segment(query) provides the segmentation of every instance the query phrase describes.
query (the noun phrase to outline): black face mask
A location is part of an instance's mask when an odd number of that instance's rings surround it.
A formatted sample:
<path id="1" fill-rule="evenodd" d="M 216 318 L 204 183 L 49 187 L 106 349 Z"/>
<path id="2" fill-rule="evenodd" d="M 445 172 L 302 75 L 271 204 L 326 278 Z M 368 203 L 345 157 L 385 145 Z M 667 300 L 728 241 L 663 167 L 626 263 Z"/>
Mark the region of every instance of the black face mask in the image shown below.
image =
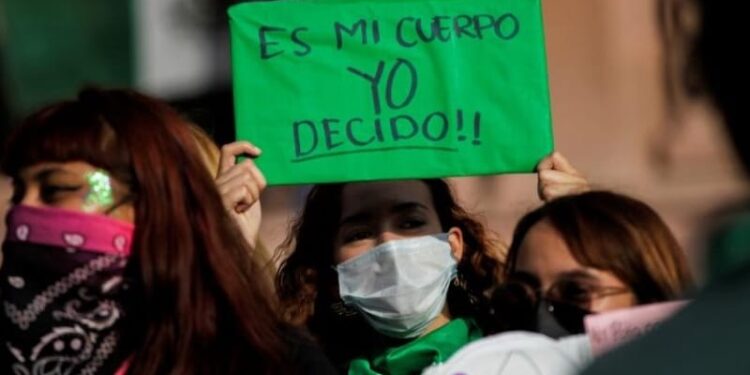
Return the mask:
<path id="1" fill-rule="evenodd" d="M 2 307 L 0 314 L 0 374 L 24 375 L 113 374 L 124 364 L 130 352 L 123 344 L 125 313 L 123 301 L 128 284 L 123 278 L 123 271 L 129 255 L 133 226 L 101 216 L 49 209 L 16 206 L 8 216 L 8 237 L 3 244 L 3 264 L 0 270 L 0 300 Z"/>
<path id="2" fill-rule="evenodd" d="M 550 295 L 542 295 L 539 279 L 523 272 L 513 275 L 493 293 L 492 303 L 494 311 L 494 328 L 491 333 L 516 330 L 534 331 L 555 338 L 584 333 L 584 317 L 592 312 L 577 305 L 575 289 L 563 282 L 564 288 L 555 287 L 554 290 L 565 290 L 560 296 L 566 298 L 554 298 Z M 561 294 L 556 292 L 546 294 Z"/>
<path id="3" fill-rule="evenodd" d="M 590 314 L 590 312 L 572 304 L 562 303 L 558 303 L 543 299 L 538 302 L 536 313 L 536 324 L 535 331 L 556 339 L 567 336 L 584 333 L 585 332 L 584 323 L 584 317 Z"/>

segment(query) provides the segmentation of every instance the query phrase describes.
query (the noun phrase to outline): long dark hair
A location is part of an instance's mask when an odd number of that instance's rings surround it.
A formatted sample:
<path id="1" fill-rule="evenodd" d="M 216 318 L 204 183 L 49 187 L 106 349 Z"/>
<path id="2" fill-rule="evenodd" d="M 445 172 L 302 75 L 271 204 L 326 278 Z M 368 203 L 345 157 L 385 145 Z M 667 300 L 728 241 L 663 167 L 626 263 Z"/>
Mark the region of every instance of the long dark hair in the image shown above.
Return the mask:
<path id="1" fill-rule="evenodd" d="M 28 117 L 12 136 L 2 164 L 2 171 L 15 178 L 23 168 L 42 162 L 82 161 L 106 170 L 131 188 L 135 209 L 135 233 L 133 251 L 125 275 L 134 281 L 133 304 L 127 305 L 130 342 L 134 345 L 128 373 L 143 375 L 170 374 L 190 374 L 277 373 L 284 368 L 284 349 L 271 288 L 260 275 L 262 268 L 251 259 L 249 249 L 238 229 L 225 212 L 213 180 L 202 161 L 189 126 L 167 105 L 131 91 L 87 89 L 81 92 L 76 100 L 57 103 L 42 109 Z"/>
<path id="2" fill-rule="evenodd" d="M 392 341 L 378 334 L 359 316 L 344 309 L 338 295 L 337 275 L 333 269 L 334 239 L 342 209 L 342 190 L 346 184 L 315 185 L 308 195 L 304 208 L 281 247 L 280 254 L 285 257 L 277 274 L 277 289 L 282 305 L 282 312 L 287 321 L 300 325 L 306 324 L 318 339 L 330 357 L 342 367 L 347 361 L 368 351 L 394 344 Z M 500 280 L 503 264 L 504 251 L 482 224 L 457 204 L 448 184 L 442 180 L 421 180 L 428 186 L 442 229 L 457 227 L 462 230 L 465 243 L 464 255 L 458 265 L 459 281 L 450 286 L 447 304 L 453 317 L 469 316 L 481 321 L 484 317 L 488 293 Z"/>

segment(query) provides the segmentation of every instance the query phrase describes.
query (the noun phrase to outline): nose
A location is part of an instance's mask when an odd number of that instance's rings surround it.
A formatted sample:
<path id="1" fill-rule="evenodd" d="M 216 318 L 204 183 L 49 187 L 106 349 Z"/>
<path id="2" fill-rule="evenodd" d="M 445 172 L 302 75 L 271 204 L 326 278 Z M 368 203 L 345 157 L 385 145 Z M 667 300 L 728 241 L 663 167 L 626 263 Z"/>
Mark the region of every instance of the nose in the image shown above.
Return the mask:
<path id="1" fill-rule="evenodd" d="M 40 207 L 44 205 L 41 201 L 38 194 L 36 194 L 32 189 L 27 189 L 23 194 L 19 202 L 19 203 L 23 205 L 36 207 Z"/>
<path id="2" fill-rule="evenodd" d="M 377 241 L 376 246 L 384 243 L 401 239 L 405 238 L 404 236 L 397 233 L 393 231 L 386 229 L 385 230 L 381 230 L 378 234 L 376 241 Z"/>

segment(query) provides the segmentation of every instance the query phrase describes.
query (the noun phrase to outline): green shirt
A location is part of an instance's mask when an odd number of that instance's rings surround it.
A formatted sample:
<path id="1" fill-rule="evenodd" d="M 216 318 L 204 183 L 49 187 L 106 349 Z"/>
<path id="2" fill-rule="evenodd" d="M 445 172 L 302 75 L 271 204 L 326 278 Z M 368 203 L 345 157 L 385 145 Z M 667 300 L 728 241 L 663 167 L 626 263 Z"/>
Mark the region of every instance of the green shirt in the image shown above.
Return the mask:
<path id="1" fill-rule="evenodd" d="M 731 217 L 731 222 L 722 226 L 711 238 L 710 244 L 711 248 L 708 259 L 709 265 L 709 277 L 713 281 L 737 272 L 750 264 L 750 210 Z"/>
<path id="2" fill-rule="evenodd" d="M 440 363 L 446 361 L 457 351 L 465 345 L 482 337 L 482 332 L 473 320 L 459 318 L 451 321 L 442 327 L 426 335 L 399 347 L 390 348 L 377 355 L 369 357 L 360 357 L 353 360 L 350 365 L 348 373 L 352 375 L 389 374 L 399 375 L 404 374 L 419 374 L 427 367 L 435 363 Z"/>

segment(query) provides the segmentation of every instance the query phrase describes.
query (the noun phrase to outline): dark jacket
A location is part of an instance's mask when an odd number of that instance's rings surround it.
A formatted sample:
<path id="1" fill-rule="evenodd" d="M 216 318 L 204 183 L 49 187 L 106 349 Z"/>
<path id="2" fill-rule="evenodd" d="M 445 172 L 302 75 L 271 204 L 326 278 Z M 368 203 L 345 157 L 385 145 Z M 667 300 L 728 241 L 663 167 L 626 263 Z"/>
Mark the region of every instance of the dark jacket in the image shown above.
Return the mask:
<path id="1" fill-rule="evenodd" d="M 737 215 L 732 223 L 721 228 L 711 242 L 710 263 L 712 267 L 712 280 L 690 305 L 674 317 L 657 328 L 650 334 L 604 356 L 593 364 L 583 375 L 654 374 L 704 375 L 709 374 L 733 375 L 750 374 L 750 275 L 750 209 L 743 214 Z"/>

